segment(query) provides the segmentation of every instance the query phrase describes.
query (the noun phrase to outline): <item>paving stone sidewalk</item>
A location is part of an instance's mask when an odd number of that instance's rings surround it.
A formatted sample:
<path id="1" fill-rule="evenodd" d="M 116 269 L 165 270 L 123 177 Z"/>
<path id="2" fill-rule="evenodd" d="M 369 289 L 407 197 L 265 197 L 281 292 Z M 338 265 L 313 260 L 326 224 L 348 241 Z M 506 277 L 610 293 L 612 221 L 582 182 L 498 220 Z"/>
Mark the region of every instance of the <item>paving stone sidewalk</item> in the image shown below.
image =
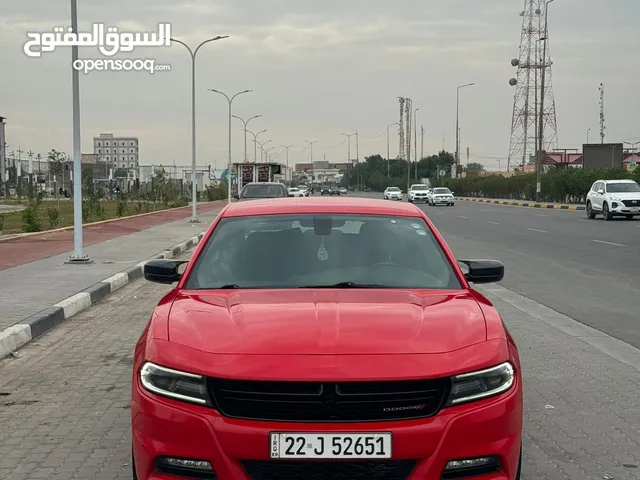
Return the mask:
<path id="1" fill-rule="evenodd" d="M 100 303 L 59 326 L 18 352 L 17 357 L 0 360 L 0 462 L 0 480 L 131 480 L 130 388 L 133 347 L 154 306 L 169 287 L 138 281 L 121 289 Z M 637 387 L 639 351 L 631 348 L 623 360 L 616 359 L 597 346 L 606 337 L 525 298 L 496 286 L 490 286 L 488 295 L 498 308 L 519 345 L 525 380 L 525 427 L 523 480 L 640 480 L 640 399 L 637 394 Z"/>
<path id="2" fill-rule="evenodd" d="M 70 252 L 0 271 L 0 331 L 24 319 L 113 275 L 137 264 L 205 230 L 216 217 L 220 209 L 199 215 L 200 224 L 190 224 L 186 218 L 114 238 L 86 247 L 85 252 L 95 263 L 91 265 L 66 265 Z"/>

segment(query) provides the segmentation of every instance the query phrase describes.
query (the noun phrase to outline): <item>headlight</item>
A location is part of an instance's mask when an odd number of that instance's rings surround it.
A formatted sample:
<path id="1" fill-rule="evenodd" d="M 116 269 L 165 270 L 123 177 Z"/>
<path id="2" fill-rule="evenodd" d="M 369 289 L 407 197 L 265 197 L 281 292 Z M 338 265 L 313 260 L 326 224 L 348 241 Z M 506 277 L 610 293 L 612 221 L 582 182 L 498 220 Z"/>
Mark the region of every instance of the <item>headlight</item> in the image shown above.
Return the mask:
<path id="1" fill-rule="evenodd" d="M 515 371 L 513 366 L 508 361 L 498 366 L 483 370 L 466 374 L 459 375 L 452 378 L 452 387 L 447 404 L 447 406 L 452 406 L 485 398 L 503 393 L 511 388 L 515 380 Z"/>
<path id="2" fill-rule="evenodd" d="M 159 366 L 147 361 L 143 366 L 140 372 L 140 379 L 142 384 L 145 389 L 156 394 L 187 402 L 195 403 L 205 405 L 210 403 L 207 391 L 205 378 L 199 375 L 179 371 Z"/>
<path id="3" fill-rule="evenodd" d="M 610 198 L 612 201 L 621 202 L 623 201 L 618 197 L 616 196 L 611 196 Z"/>

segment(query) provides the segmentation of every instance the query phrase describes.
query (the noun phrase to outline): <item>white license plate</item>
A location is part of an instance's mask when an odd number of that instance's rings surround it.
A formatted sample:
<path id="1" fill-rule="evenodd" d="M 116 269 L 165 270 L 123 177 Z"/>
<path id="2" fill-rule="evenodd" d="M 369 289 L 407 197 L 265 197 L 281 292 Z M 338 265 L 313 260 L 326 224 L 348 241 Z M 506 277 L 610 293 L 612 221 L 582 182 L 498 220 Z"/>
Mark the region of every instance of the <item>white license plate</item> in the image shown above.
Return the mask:
<path id="1" fill-rule="evenodd" d="M 304 459 L 346 459 L 377 458 L 390 459 L 392 454 L 391 441 L 392 437 L 391 433 L 338 433 L 334 434 L 322 433 L 276 433 L 270 433 L 270 454 L 271 458 L 285 459 L 289 458 Z"/>
<path id="2" fill-rule="evenodd" d="M 630 211 L 633 213 L 640 213 L 640 207 L 632 207 L 631 206 Z"/>

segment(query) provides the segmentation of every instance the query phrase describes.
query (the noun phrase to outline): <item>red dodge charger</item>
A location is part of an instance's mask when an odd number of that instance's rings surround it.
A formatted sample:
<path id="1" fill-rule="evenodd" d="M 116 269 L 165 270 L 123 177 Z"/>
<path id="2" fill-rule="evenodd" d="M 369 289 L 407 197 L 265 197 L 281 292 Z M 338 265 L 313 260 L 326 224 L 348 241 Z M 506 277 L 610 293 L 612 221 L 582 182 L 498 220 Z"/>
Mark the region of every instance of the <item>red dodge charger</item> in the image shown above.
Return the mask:
<path id="1" fill-rule="evenodd" d="M 499 282 L 505 274 L 502 263 L 491 260 L 457 260 L 429 219 L 415 205 L 354 198 L 279 199 L 230 204 L 219 214 L 189 261 L 155 259 L 144 266 L 146 280 L 176 286 L 157 305 L 136 346 L 132 382 L 133 477 L 142 480 L 206 479 L 227 480 L 376 480 L 441 480 L 446 479 L 515 480 L 520 478 L 523 402 L 521 368 L 516 346 L 495 307 L 469 284 Z"/>

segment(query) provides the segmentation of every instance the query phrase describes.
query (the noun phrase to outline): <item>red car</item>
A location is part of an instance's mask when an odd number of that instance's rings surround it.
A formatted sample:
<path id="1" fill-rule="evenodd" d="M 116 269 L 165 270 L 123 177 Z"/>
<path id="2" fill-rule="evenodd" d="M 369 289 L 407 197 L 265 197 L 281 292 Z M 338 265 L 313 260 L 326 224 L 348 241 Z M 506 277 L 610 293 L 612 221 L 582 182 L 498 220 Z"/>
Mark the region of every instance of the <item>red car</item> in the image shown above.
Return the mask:
<path id="1" fill-rule="evenodd" d="M 146 280 L 178 285 L 160 301 L 136 345 L 132 384 L 133 477 L 142 480 L 210 479 L 225 480 L 359 480 L 440 480 L 444 479 L 513 480 L 520 478 L 523 402 L 521 368 L 516 346 L 494 306 L 468 284 L 502 281 L 504 265 L 492 260 L 465 260 L 459 264 L 429 219 L 415 205 L 360 198 L 314 198 L 304 200 L 285 198 L 230 204 L 218 215 L 182 273 L 182 260 L 156 260 L 145 264 Z"/>

